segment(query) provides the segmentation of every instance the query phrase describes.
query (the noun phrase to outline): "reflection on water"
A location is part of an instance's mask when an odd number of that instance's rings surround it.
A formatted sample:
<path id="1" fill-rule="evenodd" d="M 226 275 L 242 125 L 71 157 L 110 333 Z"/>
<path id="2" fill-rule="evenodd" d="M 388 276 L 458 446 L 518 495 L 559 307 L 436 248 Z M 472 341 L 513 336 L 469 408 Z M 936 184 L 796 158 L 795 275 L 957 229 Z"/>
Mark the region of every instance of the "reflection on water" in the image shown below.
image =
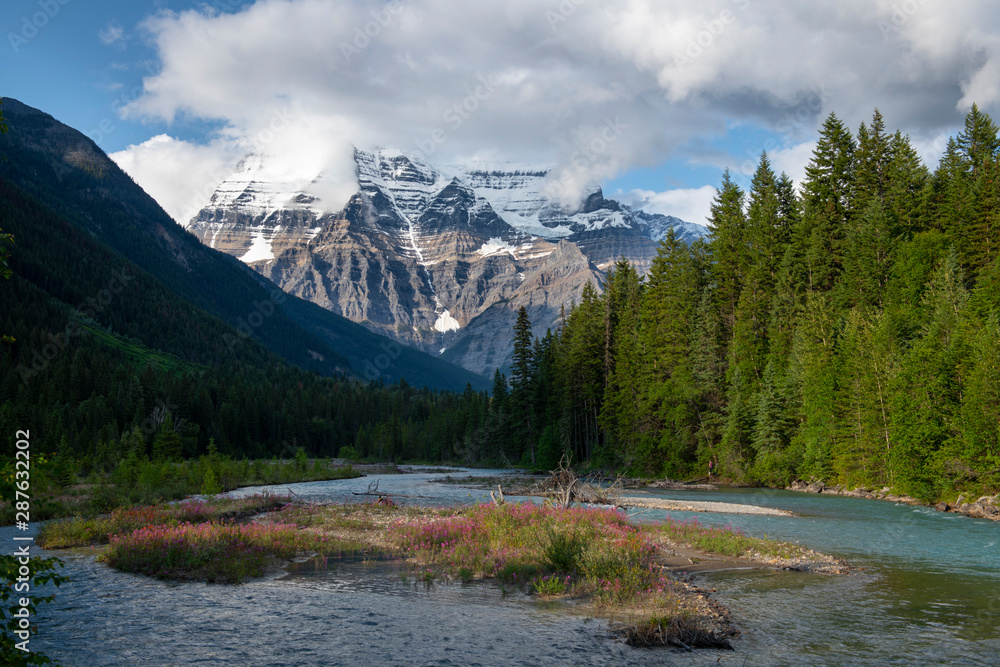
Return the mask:
<path id="1" fill-rule="evenodd" d="M 730 571 L 695 575 L 694 582 L 716 589 L 743 631 L 734 652 L 701 651 L 692 654 L 628 648 L 609 636 L 606 621 L 590 620 L 566 604 L 542 604 L 522 594 L 505 595 L 492 583 L 424 583 L 398 564 L 375 561 L 328 561 L 297 564 L 286 574 L 236 587 L 168 583 L 116 572 L 97 564 L 86 550 L 64 555 L 72 582 L 56 590 L 57 602 L 42 608 L 41 635 L 31 645 L 71 665 L 349 665 L 377 663 L 389 665 L 813 665 L 1000 665 L 1000 551 L 996 548 L 1000 525 L 888 503 L 780 492 L 736 490 L 713 492 L 653 492 L 662 497 L 758 504 L 792 510 L 798 517 L 699 514 L 707 523 L 736 523 L 752 534 L 794 540 L 844 557 L 861 568 L 855 575 L 834 577 L 775 571 Z M 442 474 L 383 475 L 379 489 L 404 495 L 429 497 L 402 500 L 422 504 L 459 504 L 488 500 L 488 492 L 429 482 Z M 357 501 L 371 478 L 282 486 L 309 500 Z M 642 519 L 662 518 L 667 513 L 645 512 Z M 0 539 L 9 542 L 10 530 L 2 529 Z M 675 519 L 693 515 L 673 511 Z"/>

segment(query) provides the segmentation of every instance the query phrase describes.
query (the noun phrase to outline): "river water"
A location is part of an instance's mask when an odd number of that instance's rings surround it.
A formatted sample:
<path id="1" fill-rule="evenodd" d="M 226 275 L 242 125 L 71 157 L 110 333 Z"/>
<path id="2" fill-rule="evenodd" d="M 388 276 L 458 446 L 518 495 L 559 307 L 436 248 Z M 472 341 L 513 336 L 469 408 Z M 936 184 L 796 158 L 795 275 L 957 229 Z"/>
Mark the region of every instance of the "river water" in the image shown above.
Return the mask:
<path id="1" fill-rule="evenodd" d="M 737 570 L 691 575 L 695 584 L 717 589 L 716 598 L 731 609 L 742 634 L 733 651 L 680 652 L 626 647 L 609 634 L 606 620 L 592 619 L 565 603 L 543 603 L 523 594 L 506 594 L 489 582 L 425 584 L 406 577 L 390 563 L 330 562 L 326 568 L 306 564 L 281 575 L 237 586 L 164 582 L 118 572 L 96 563 L 90 550 L 60 552 L 72 581 L 55 590 L 56 602 L 42 607 L 33 648 L 71 665 L 586 665 L 1000 665 L 1000 524 L 891 503 L 777 491 L 739 489 L 714 491 L 653 491 L 652 497 L 743 503 L 791 510 L 796 517 L 669 512 L 674 519 L 696 516 L 704 523 L 738 525 L 750 534 L 793 541 L 844 558 L 859 569 L 847 576 L 825 576 L 781 571 Z M 488 492 L 432 482 L 441 472 L 381 476 L 379 490 L 418 497 L 404 502 L 455 505 L 488 500 Z M 269 487 L 269 491 L 289 490 L 310 501 L 358 500 L 352 493 L 366 491 L 371 478 Z M 669 513 L 650 509 L 636 518 L 655 521 Z M 0 540 L 11 545 L 12 529 L 2 528 Z M 499 471 L 466 471 L 475 474 L 503 474 Z"/>

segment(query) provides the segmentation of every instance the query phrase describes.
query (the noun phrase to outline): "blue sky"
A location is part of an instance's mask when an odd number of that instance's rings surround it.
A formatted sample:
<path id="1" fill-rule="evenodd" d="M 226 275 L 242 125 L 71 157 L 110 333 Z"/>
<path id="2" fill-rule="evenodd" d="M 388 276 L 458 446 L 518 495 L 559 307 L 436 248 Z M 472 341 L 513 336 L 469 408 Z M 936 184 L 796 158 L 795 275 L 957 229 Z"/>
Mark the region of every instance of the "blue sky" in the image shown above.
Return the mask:
<path id="1" fill-rule="evenodd" d="M 218 0 L 208 3 L 180 0 L 85 2 L 81 0 L 6 0 L 0 20 L 4 35 L 0 93 L 41 109 L 90 136 L 180 221 L 201 205 L 244 153 L 259 149 L 280 157 L 290 178 L 312 179 L 321 171 L 330 183 L 329 202 L 345 198 L 353 189 L 349 146 L 394 145 L 434 163 L 456 164 L 473 160 L 553 167 L 560 201 L 570 206 L 590 182 L 601 182 L 608 196 L 701 223 L 725 166 L 745 185 L 758 155 L 766 148 L 776 167 L 800 179 L 822 120 L 833 110 L 854 129 L 879 106 L 890 128 L 907 132 L 931 167 L 973 100 L 996 116 L 1000 108 L 1000 20 L 988 1 L 953 3 L 918 0 L 794 4 L 775 0 L 710 0 L 704 3 L 661 0 L 487 0 L 475 3 L 452 0 Z"/>

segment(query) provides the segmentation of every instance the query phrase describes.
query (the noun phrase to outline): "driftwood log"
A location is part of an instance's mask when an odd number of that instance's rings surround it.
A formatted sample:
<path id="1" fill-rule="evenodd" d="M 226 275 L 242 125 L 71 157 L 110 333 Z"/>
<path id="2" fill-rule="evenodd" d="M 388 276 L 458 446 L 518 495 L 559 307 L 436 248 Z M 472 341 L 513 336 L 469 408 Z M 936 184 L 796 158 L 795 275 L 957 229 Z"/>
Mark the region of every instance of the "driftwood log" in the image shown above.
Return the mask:
<path id="1" fill-rule="evenodd" d="M 379 491 L 378 489 L 380 480 L 377 480 L 369 484 L 367 492 L 352 492 L 353 495 L 360 496 L 374 496 L 378 497 L 380 501 L 384 499 L 389 500 L 394 497 L 397 498 L 413 498 L 428 499 L 433 497 L 417 495 L 411 495 L 401 494 Z"/>

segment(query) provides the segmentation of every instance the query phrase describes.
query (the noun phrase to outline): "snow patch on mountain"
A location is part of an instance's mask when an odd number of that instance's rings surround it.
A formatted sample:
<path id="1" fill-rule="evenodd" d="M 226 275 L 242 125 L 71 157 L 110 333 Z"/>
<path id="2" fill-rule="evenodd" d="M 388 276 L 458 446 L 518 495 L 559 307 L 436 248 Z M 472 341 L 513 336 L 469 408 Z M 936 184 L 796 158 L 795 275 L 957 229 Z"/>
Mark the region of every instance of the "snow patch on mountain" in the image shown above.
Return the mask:
<path id="1" fill-rule="evenodd" d="M 499 238 L 491 238 L 486 242 L 482 246 L 476 253 L 484 257 L 499 254 L 508 253 L 514 256 L 518 248 Z"/>
<path id="2" fill-rule="evenodd" d="M 305 192 L 306 188 L 321 176 L 291 173 L 271 166 L 267 155 L 250 154 L 237 164 L 236 171 L 217 188 L 211 199 L 210 207 L 227 209 L 254 217 L 264 216 L 274 211 L 285 209 L 303 209 L 318 213 L 316 197 Z"/>
<path id="3" fill-rule="evenodd" d="M 694 223 L 690 223 L 673 216 L 647 212 L 627 206 L 623 206 L 639 223 L 650 238 L 658 243 L 664 239 L 671 228 L 680 240 L 690 243 L 696 240 L 710 236 L 711 232 L 708 227 Z"/>
<path id="4" fill-rule="evenodd" d="M 271 241 L 265 238 L 263 233 L 259 231 L 247 253 L 240 257 L 240 260 L 247 264 L 258 261 L 271 260 L 275 258 L 271 246 Z M 276 233 L 281 228 L 274 229 Z"/>
<path id="5" fill-rule="evenodd" d="M 434 326 L 434 329 L 442 333 L 459 330 L 461 327 L 458 321 L 450 315 L 450 310 L 444 310 L 439 316 Z"/>

